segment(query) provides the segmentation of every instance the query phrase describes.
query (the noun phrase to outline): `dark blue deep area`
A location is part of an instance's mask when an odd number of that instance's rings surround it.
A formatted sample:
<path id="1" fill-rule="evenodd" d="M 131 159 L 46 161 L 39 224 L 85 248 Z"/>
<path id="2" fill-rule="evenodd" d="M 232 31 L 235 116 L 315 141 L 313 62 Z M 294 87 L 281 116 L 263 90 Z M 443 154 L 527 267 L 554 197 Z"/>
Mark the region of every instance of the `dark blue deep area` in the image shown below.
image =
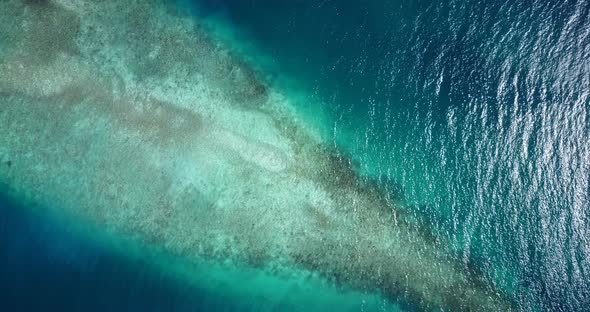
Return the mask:
<path id="1" fill-rule="evenodd" d="M 227 308 L 228 306 L 210 295 L 206 296 L 198 290 L 182 284 L 158 273 L 149 264 L 150 258 L 142 260 L 131 260 L 106 245 L 96 242 L 78 229 L 66 226 L 62 223 L 47 216 L 31 213 L 29 209 L 1 194 L 0 196 L 0 311 L 187 311 L 214 310 L 218 307 Z"/>

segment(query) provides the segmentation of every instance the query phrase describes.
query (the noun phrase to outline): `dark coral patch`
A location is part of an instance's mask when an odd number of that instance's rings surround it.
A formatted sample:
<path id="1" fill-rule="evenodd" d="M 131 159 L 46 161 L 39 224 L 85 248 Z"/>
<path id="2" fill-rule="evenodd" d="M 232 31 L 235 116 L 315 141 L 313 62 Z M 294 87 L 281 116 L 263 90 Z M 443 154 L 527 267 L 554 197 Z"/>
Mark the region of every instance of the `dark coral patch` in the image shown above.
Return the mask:
<path id="1" fill-rule="evenodd" d="M 47 7 L 51 5 L 51 1 L 49 0 L 23 0 L 23 2 L 25 5 L 37 7 Z"/>

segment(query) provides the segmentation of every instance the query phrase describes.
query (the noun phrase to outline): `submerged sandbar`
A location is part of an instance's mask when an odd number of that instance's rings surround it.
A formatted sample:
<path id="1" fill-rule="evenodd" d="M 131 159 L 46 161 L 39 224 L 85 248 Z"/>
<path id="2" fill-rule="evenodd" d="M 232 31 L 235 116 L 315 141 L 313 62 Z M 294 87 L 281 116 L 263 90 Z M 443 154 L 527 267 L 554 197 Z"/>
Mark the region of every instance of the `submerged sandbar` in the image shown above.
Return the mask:
<path id="1" fill-rule="evenodd" d="M 12 164 L 2 169 L 0 179 L 16 192 L 40 203 L 56 203 L 61 211 L 120 235 L 129 236 L 189 259 L 205 259 L 257 268 L 278 274 L 290 268 L 315 272 L 329 280 L 363 291 L 376 291 L 427 310 L 439 307 L 453 310 L 504 311 L 512 309 L 511 303 L 490 287 L 478 283 L 449 259 L 435 243 L 411 226 L 377 186 L 357 175 L 350 161 L 327 144 L 295 112 L 286 96 L 260 79 L 259 74 L 221 45 L 191 18 L 184 16 L 164 1 L 90 1 L 76 0 L 26 1 L 8 0 L 1 3 L 0 18 L 0 161 Z"/>

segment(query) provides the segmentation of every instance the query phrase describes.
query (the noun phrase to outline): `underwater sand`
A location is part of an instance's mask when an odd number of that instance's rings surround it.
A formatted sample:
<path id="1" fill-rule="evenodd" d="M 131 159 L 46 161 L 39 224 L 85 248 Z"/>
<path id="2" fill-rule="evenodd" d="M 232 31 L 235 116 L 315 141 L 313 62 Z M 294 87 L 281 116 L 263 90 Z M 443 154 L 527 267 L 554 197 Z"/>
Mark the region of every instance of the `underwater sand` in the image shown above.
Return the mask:
<path id="1" fill-rule="evenodd" d="M 256 295 L 275 306 L 283 304 L 294 309 L 324 309 L 337 303 L 344 309 L 395 310 L 395 303 L 406 308 L 493 311 L 513 309 L 513 303 L 498 289 L 479 280 L 478 275 L 455 260 L 427 230 L 417 227 L 374 180 L 361 176 L 351 161 L 290 103 L 290 98 L 272 85 L 228 47 L 171 4 L 156 1 L 112 2 L 61 1 L 46 2 L 6 1 L 2 3 L 0 37 L 3 43 L 0 53 L 0 141 L 1 181 L 15 198 L 42 206 L 45 213 L 63 216 L 70 222 L 83 224 L 114 241 L 127 241 L 141 250 L 157 250 L 166 261 L 152 255 L 154 270 L 167 271 L 177 279 L 195 283 L 214 293 L 223 293 L 241 303 Z"/>

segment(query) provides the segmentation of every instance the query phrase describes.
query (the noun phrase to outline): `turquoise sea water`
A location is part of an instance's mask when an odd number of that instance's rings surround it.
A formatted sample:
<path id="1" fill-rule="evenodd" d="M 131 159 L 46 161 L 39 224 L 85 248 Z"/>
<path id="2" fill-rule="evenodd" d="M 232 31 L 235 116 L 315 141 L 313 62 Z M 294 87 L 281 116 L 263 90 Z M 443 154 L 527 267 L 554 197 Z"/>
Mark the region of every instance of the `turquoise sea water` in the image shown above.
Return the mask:
<path id="1" fill-rule="evenodd" d="M 590 56 L 590 5 L 584 1 L 460 1 L 370 1 L 363 3 L 344 1 L 229 1 L 195 0 L 181 4 L 219 33 L 272 82 L 297 96 L 297 107 L 335 143 L 356 161 L 359 170 L 386 185 L 402 206 L 441 238 L 441 247 L 450 249 L 461 264 L 512 295 L 522 311 L 584 311 L 590 301 Z M 68 230 L 61 222 L 22 212 L 18 203 L 3 197 L 0 223 L 2 264 L 0 275 L 2 294 L 8 306 L 33 310 L 43 309 L 146 310 L 248 310 L 281 309 L 272 299 L 229 297 L 230 284 L 245 284 L 243 288 L 264 287 L 264 283 L 244 280 L 242 274 L 229 275 L 226 286 L 216 287 L 214 292 L 177 281 L 146 264 L 134 262 L 105 245 Z M 266 294 L 278 293 L 277 284 L 267 284 Z M 38 294 L 45 296 L 33 301 L 25 299 Z M 311 307 L 302 301 L 300 309 Z"/>

